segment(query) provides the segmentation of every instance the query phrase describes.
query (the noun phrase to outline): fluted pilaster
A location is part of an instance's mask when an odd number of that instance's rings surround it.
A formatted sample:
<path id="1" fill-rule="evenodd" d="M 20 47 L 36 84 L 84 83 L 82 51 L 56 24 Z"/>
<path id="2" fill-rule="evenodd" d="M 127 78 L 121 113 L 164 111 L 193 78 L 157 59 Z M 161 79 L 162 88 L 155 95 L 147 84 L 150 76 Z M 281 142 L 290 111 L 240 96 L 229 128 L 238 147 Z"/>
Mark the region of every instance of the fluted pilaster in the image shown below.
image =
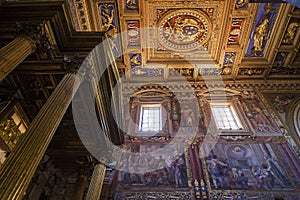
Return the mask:
<path id="1" fill-rule="evenodd" d="M 8 44 L 2 48 L 0 50 L 0 81 L 4 79 L 7 75 L 21 63 L 32 53 L 35 51 L 35 45 L 33 41 L 28 37 L 24 36 L 18 36 L 12 41 Z"/>
<path id="2" fill-rule="evenodd" d="M 11 200 L 17 200 L 22 198 L 30 181 L 54 134 L 71 101 L 74 94 L 78 88 L 82 78 L 82 74 L 78 75 L 70 73 L 66 75 L 58 85 L 29 127 L 24 135 L 24 137 L 16 146 L 0 170 L 0 199 Z"/>
<path id="3" fill-rule="evenodd" d="M 86 200 L 99 200 L 101 195 L 102 187 L 104 179 L 106 166 L 100 163 L 96 165 L 95 165 L 88 191 L 87 195 Z"/>

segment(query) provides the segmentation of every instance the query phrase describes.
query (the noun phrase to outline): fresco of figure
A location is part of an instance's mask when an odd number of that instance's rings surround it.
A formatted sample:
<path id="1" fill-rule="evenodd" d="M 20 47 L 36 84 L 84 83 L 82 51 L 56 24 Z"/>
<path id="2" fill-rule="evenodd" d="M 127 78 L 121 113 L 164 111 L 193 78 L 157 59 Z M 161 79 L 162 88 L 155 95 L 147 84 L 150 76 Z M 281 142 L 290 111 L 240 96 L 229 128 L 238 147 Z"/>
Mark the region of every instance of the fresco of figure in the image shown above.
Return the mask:
<path id="1" fill-rule="evenodd" d="M 217 157 L 217 155 L 213 155 L 211 159 L 209 160 L 207 160 L 208 170 L 211 174 L 211 176 L 215 189 L 219 188 L 218 187 L 218 182 L 219 184 L 222 189 L 223 185 L 222 168 L 222 166 L 229 166 L 225 163 L 220 161 Z"/>
<path id="2" fill-rule="evenodd" d="M 183 122 L 183 126 L 191 126 L 193 125 L 195 116 L 194 117 L 194 112 L 191 108 L 187 106 L 183 106 L 181 114 L 182 116 Z"/>

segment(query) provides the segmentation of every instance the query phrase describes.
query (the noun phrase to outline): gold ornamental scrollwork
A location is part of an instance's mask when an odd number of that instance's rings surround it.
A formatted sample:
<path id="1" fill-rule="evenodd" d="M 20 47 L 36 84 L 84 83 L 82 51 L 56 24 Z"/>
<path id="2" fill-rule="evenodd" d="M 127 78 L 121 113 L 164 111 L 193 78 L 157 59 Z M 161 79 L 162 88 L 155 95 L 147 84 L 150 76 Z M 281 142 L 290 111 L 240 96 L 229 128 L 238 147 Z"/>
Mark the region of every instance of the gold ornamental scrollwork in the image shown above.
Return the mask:
<path id="1" fill-rule="evenodd" d="M 207 15 L 203 11 L 199 10 L 187 10 L 183 9 L 183 10 L 172 11 L 168 12 L 158 21 L 158 25 L 159 29 L 158 38 L 159 42 L 167 49 L 177 51 L 185 52 L 193 50 L 198 49 L 206 44 L 210 38 L 212 27 L 211 21 Z"/>
<path id="2" fill-rule="evenodd" d="M 18 142 L 20 137 L 22 134 L 15 122 L 11 119 L 7 119 L 6 121 L 0 122 L 0 136 L 8 146 L 11 150 L 15 147 L 16 143 Z"/>

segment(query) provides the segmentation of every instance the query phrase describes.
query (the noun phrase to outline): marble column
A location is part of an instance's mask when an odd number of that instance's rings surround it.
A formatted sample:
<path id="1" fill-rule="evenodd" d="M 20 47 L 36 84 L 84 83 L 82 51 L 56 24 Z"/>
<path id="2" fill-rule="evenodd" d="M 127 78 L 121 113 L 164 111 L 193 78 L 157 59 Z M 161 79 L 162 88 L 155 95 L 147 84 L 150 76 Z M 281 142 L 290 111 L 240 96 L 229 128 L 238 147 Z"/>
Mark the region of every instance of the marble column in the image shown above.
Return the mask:
<path id="1" fill-rule="evenodd" d="M 7 75 L 21 63 L 32 53 L 35 51 L 35 44 L 33 40 L 29 37 L 25 36 L 17 36 L 15 39 L 8 44 L 2 48 L 0 50 L 0 81 L 4 79 Z"/>
<path id="2" fill-rule="evenodd" d="M 94 166 L 94 169 L 89 187 L 86 198 L 86 200 L 99 200 L 101 195 L 102 187 L 104 179 L 106 166 L 100 163 Z"/>
<path id="3" fill-rule="evenodd" d="M 0 199 L 11 200 L 18 200 L 22 198 L 31 179 L 50 142 L 68 107 L 83 78 L 83 73 L 70 73 L 65 75 L 54 91 L 52 93 L 29 127 L 23 137 L 15 147 L 6 161 L 0 168 Z"/>

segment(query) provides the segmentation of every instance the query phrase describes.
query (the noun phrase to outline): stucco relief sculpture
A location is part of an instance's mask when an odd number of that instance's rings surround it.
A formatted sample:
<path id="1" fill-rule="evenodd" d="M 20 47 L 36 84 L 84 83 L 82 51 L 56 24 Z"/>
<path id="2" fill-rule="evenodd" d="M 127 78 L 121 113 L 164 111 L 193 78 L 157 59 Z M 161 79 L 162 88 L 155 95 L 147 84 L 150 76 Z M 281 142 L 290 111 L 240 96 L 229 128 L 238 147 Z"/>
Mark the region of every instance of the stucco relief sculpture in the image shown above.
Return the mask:
<path id="1" fill-rule="evenodd" d="M 292 44 L 296 35 L 299 25 L 297 22 L 292 22 L 294 23 L 289 24 L 289 27 L 288 25 L 287 31 L 282 42 L 285 44 Z"/>
<path id="2" fill-rule="evenodd" d="M 236 3 L 235 8 L 236 6 L 236 10 L 237 9 L 244 7 L 247 3 L 248 5 L 248 0 L 238 0 Z"/>
<path id="3" fill-rule="evenodd" d="M 253 51 L 254 53 L 262 51 L 264 39 L 265 41 L 269 30 L 269 21 L 266 17 L 261 23 L 260 25 L 256 27 L 255 31 L 254 40 L 254 46 Z"/>

